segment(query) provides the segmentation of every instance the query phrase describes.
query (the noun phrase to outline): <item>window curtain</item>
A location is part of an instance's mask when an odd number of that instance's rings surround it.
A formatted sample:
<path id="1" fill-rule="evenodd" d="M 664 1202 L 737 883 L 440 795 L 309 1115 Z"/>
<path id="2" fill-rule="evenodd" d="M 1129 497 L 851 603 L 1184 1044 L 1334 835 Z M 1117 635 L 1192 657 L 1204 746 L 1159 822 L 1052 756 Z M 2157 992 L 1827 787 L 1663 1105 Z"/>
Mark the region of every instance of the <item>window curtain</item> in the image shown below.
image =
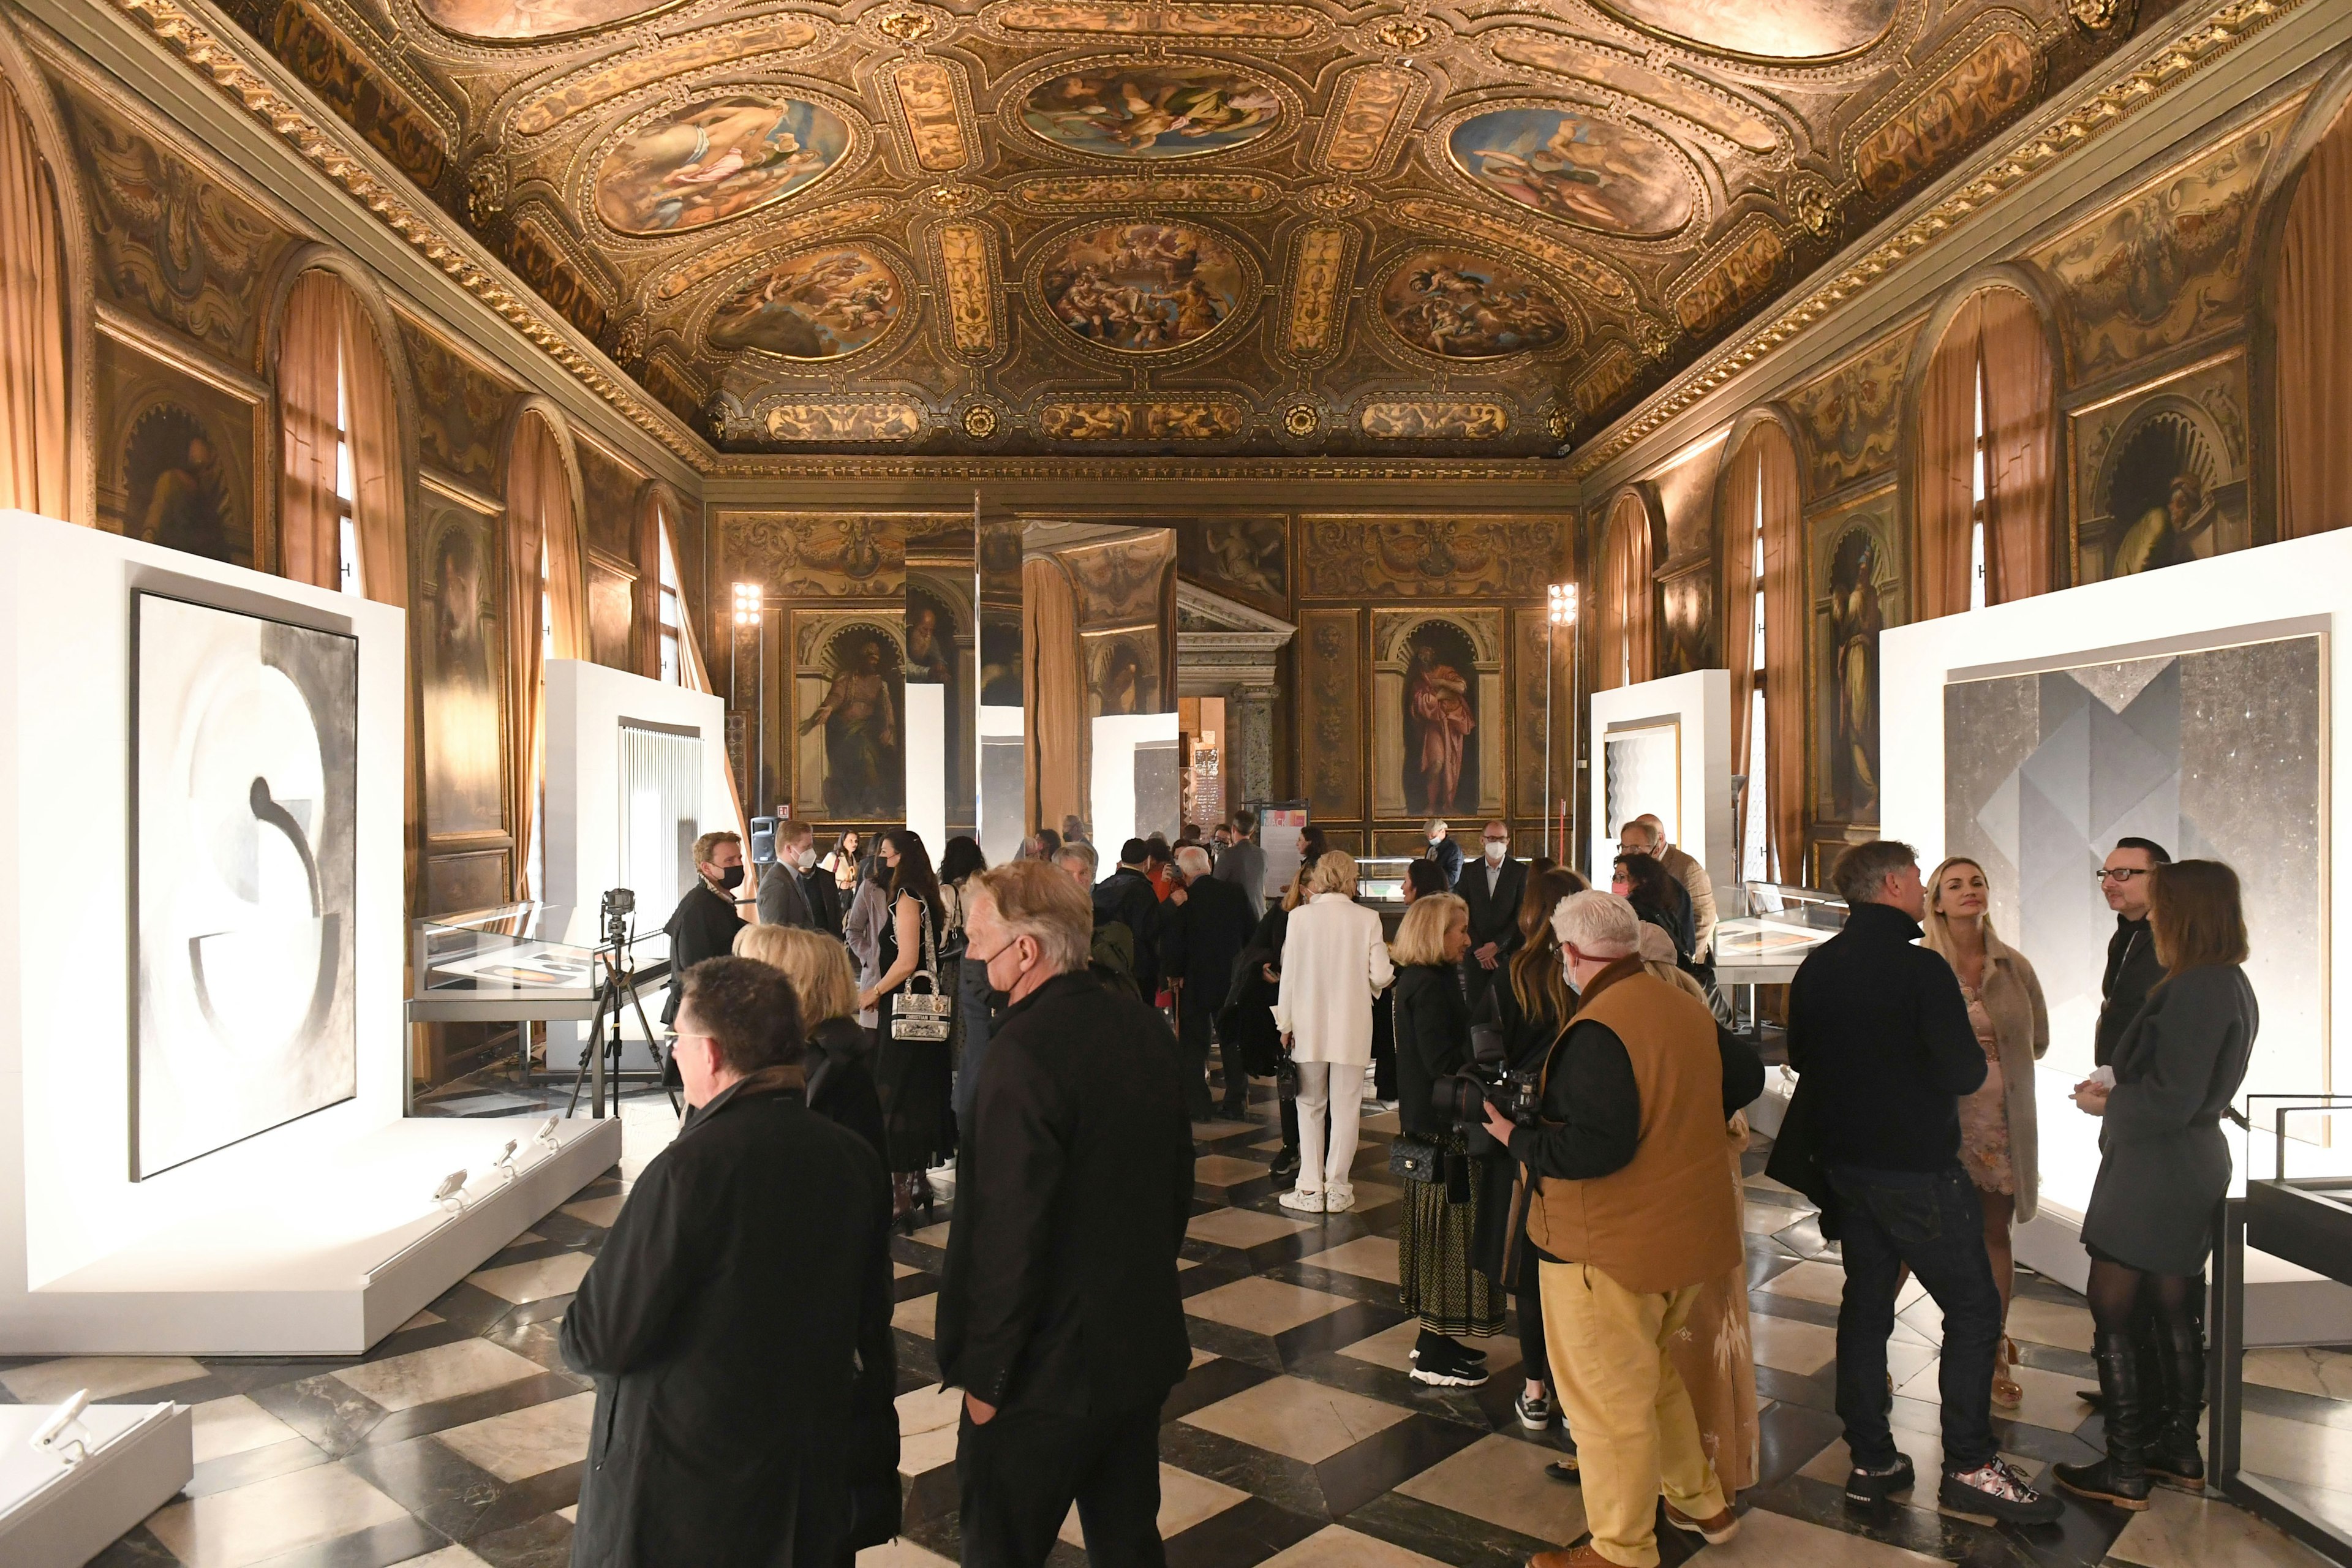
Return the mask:
<path id="1" fill-rule="evenodd" d="M 1620 497 L 1610 511 L 1605 534 L 1601 588 L 1594 626 L 1596 659 L 1601 667 L 1592 689 L 1604 689 L 1651 679 L 1654 671 L 1654 620 L 1652 605 L 1652 566 L 1647 513 L 1638 496 L 1629 492 Z"/>
<path id="2" fill-rule="evenodd" d="M 1610 689 L 1621 684 L 1622 648 L 1622 542 L 1615 526 L 1616 510 L 1612 508 L 1602 522 L 1594 589 L 1591 595 L 1590 640 L 1592 665 L 1589 687 L 1593 690 Z"/>
<path id="3" fill-rule="evenodd" d="M 632 596 L 631 668 L 642 677 L 658 679 L 660 673 L 660 573 L 661 542 L 667 524 L 662 491 L 648 487 L 638 508 L 632 546 L 636 573 Z"/>
<path id="4" fill-rule="evenodd" d="M 289 296 L 282 325 L 277 375 L 283 459 L 280 498 L 279 572 L 289 579 L 329 589 L 340 588 L 340 517 L 337 494 L 340 314 L 337 299 L 345 289 L 328 271 L 313 270 L 300 275 Z"/>
<path id="5" fill-rule="evenodd" d="M 2352 523 L 2352 112 L 2341 113 L 2312 152 L 2299 178 L 2280 240 L 2276 294 L 2277 395 L 2274 399 L 2279 451 L 2279 538 L 2302 537 Z"/>
<path id="6" fill-rule="evenodd" d="M 535 418 L 525 423 L 541 433 L 532 448 L 531 495 L 541 523 L 546 553 L 548 610 L 551 619 L 552 657 L 583 660 L 591 658 L 586 606 L 584 552 L 567 467 L 558 437 L 542 420 Z"/>
<path id="7" fill-rule="evenodd" d="M 37 152 L 32 128 L 8 85 L 0 81 L 0 234 L 7 237 L 0 248 L 0 505 L 67 521 L 71 513 L 65 267 L 58 211 L 48 171 Z"/>
<path id="8" fill-rule="evenodd" d="M 1759 586 L 1765 614 L 1766 758 L 1769 816 L 1776 859 L 1782 879 L 1794 881 L 1802 867 L 1806 802 L 1803 652 L 1810 610 L 1804 583 L 1802 498 L 1795 451 L 1777 426 L 1763 436 L 1758 482 L 1762 489 L 1763 578 Z"/>
<path id="9" fill-rule="evenodd" d="M 2032 300 L 2011 289 L 1994 289 L 1981 291 L 1979 350 L 1983 367 L 1987 444 L 1986 602 L 1990 605 L 2037 595 L 2052 589 L 2055 531 L 2053 405 L 2055 372 L 2043 323 Z"/>
<path id="10" fill-rule="evenodd" d="M 509 819 L 515 839 L 517 897 L 531 898 L 526 856 L 538 801 L 543 735 L 542 552 L 547 533 L 543 492 L 547 472 L 562 475 L 560 454 L 542 421 L 534 416 L 520 422 L 508 458 L 506 542 L 508 710 L 511 716 L 509 736 Z"/>
<path id="11" fill-rule="evenodd" d="M 386 353 L 364 302 L 350 287 L 340 285 L 335 288 L 337 337 L 344 369 L 346 432 L 353 474 L 352 512 L 359 550 L 363 594 L 374 602 L 405 607 L 409 602 L 409 553 L 406 524 L 407 473 L 399 428 L 399 408 Z"/>
<path id="12" fill-rule="evenodd" d="M 1916 616 L 1923 620 L 1967 610 L 1970 600 L 1971 541 L 1974 515 L 1975 388 L 1985 295 L 1981 292 L 1965 300 L 1932 354 L 1919 390 L 1914 495 L 1914 590 Z"/>
<path id="13" fill-rule="evenodd" d="M 1060 566 L 1048 557 L 1025 561 L 1023 570 L 1024 651 L 1024 689 L 1026 730 L 1031 755 L 1027 804 L 1031 824 L 1058 828 L 1065 815 L 1087 818 L 1084 743 L 1087 735 L 1074 590 Z"/>
<path id="14" fill-rule="evenodd" d="M 1770 426 L 1759 426 L 1732 458 L 1723 481 L 1717 534 L 1723 549 L 1724 617 L 1721 629 L 1722 647 L 1730 676 L 1733 772 L 1746 773 L 1752 743 L 1752 706 L 1759 669 L 1755 668 L 1753 625 L 1759 584 L 1754 555 L 1754 531 L 1764 445 Z M 1733 810 L 1735 837 L 1747 819 L 1745 799 L 1735 799 Z M 1764 781 L 1751 780 L 1750 790 Z"/>

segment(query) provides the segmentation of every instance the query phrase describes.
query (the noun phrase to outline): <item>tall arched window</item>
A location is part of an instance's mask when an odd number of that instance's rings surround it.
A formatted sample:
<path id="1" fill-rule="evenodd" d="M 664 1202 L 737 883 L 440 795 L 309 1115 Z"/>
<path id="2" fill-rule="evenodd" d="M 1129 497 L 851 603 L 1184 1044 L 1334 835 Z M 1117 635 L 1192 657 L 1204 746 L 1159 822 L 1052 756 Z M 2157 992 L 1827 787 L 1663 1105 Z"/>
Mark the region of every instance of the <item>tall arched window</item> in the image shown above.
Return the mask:
<path id="1" fill-rule="evenodd" d="M 278 356 L 278 388 L 282 426 L 280 572 L 289 578 L 366 595 L 381 603 L 406 605 L 408 574 L 404 507 L 405 486 L 397 422 L 397 403 L 383 347 L 365 305 L 349 285 L 328 270 L 313 269 L 301 274 L 288 296 Z"/>
<path id="2" fill-rule="evenodd" d="M 1742 880 L 1782 881 L 1801 867 L 1803 832 L 1803 726 L 1801 656 L 1805 610 L 1801 572 L 1801 497 L 1795 450 L 1783 428 L 1769 421 L 1758 424 L 1727 461 L 1722 491 L 1727 658 L 1733 679 L 1734 749 L 1748 780 L 1738 816 Z"/>
<path id="3" fill-rule="evenodd" d="M 2053 403 L 2055 370 L 2042 321 L 2032 300 L 2011 286 L 1995 285 L 1977 289 L 1956 310 L 1928 362 L 1918 395 L 1915 511 L 1916 608 L 1921 619 L 2037 595 L 2053 587 L 2056 511 Z"/>
<path id="4" fill-rule="evenodd" d="M 1650 531 L 1647 510 L 1637 493 L 1628 489 L 1611 506 L 1604 526 L 1591 643 L 1594 663 L 1591 684 L 1593 689 L 1606 689 L 1650 679 L 1654 672 L 1654 628 Z"/>
<path id="5" fill-rule="evenodd" d="M 0 505 L 67 521 L 71 513 L 65 259 L 56 190 L 37 148 L 32 126 L 7 83 L 0 81 L 0 234 L 8 237 L 0 248 Z"/>
<path id="6" fill-rule="evenodd" d="M 2289 539 L 2345 526 L 2352 518 L 2352 110 L 2342 110 L 2309 155 L 2298 178 L 2279 243 L 2275 295 L 2278 475 L 2278 537 Z"/>

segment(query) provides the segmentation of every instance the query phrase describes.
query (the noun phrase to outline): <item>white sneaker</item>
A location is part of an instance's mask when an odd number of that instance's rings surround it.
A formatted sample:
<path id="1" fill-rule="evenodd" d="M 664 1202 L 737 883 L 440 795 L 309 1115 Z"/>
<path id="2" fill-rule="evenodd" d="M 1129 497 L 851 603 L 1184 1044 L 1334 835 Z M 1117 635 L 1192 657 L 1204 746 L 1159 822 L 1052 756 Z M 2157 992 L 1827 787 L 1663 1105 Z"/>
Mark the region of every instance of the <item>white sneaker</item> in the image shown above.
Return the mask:
<path id="1" fill-rule="evenodd" d="M 1352 1187 L 1334 1186 L 1327 1189 L 1321 1206 L 1325 1212 L 1333 1214 L 1345 1212 L 1352 1208 L 1355 1201 Z"/>
<path id="2" fill-rule="evenodd" d="M 1305 1213 L 1326 1213 L 1326 1201 L 1323 1194 L 1294 1188 L 1279 1194 L 1277 1201 L 1283 1206 Z"/>

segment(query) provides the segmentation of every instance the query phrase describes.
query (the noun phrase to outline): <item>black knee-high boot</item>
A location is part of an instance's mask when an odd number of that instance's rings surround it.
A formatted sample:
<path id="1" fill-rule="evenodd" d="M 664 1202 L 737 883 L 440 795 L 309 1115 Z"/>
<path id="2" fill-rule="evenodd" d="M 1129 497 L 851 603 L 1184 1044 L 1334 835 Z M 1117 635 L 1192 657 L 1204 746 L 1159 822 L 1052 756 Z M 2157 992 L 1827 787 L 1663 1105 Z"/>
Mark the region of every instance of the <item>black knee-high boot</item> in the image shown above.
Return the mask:
<path id="1" fill-rule="evenodd" d="M 2164 1355 L 2160 1362 L 2159 1401 L 2151 1401 L 2146 1463 L 2149 1476 L 2186 1490 L 2201 1493 L 2205 1484 L 2200 1445 L 2200 1421 L 2204 1404 L 2206 1373 L 2205 1348 L 2200 1327 L 2192 1318 L 2161 1325 Z"/>
<path id="2" fill-rule="evenodd" d="M 2106 1430 L 2106 1458 L 2086 1465 L 2061 1463 L 2053 1467 L 2057 1480 L 2067 1491 L 2133 1510 L 2146 1510 L 2150 1484 L 2145 1462 L 2150 1413 L 2134 1337 L 2127 1333 L 2097 1332 L 2095 1337 L 2095 1354 L 2098 1368 Z"/>

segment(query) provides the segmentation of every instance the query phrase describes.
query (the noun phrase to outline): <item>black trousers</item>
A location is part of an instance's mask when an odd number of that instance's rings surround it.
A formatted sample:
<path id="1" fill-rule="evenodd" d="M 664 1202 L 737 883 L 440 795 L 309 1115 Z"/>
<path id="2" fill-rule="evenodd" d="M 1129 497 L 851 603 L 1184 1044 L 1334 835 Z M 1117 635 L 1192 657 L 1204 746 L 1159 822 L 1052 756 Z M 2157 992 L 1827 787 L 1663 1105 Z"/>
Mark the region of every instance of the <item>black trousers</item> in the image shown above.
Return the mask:
<path id="1" fill-rule="evenodd" d="M 1213 1110 L 1207 1079 L 1207 1068 L 1213 1036 L 1212 1014 L 1207 1007 L 1192 1003 L 1188 986 L 1178 1005 L 1178 1037 L 1182 1071 L 1184 1095 L 1188 1114 L 1195 1121 L 1208 1121 Z"/>
<path id="2" fill-rule="evenodd" d="M 1156 1525 L 1160 1498 L 1157 1449 L 1159 1407 L 1080 1417 L 1036 1412 L 1004 1411 L 982 1426 L 963 1415 L 957 1456 L 962 1568 L 1041 1568 L 1074 1501 L 1076 1505 L 1091 1568 L 1165 1568 L 1165 1551 Z"/>

